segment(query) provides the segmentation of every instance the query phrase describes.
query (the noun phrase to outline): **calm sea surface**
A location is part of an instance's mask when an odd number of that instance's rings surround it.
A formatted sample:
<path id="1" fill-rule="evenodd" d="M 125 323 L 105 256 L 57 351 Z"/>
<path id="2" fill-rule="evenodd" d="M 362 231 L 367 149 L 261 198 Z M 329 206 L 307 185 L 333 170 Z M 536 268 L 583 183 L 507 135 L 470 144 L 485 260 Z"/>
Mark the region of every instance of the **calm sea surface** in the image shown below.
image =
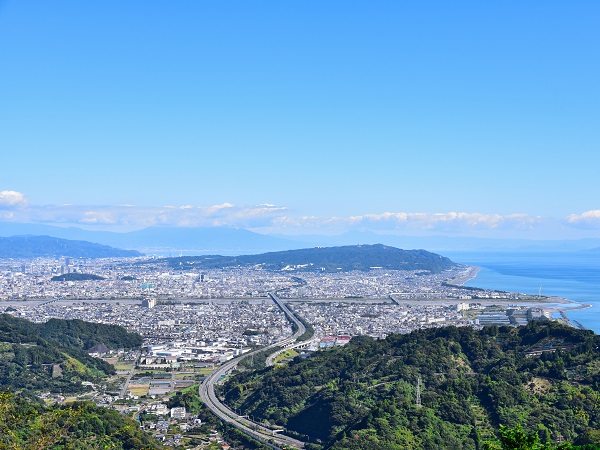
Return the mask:
<path id="1" fill-rule="evenodd" d="M 478 266 L 482 268 L 477 277 L 465 284 L 469 286 L 533 294 L 538 294 L 541 287 L 542 295 L 561 297 L 582 304 L 592 304 L 591 308 L 575 310 L 567 313 L 568 318 L 578 321 L 587 328 L 600 334 L 600 252 L 546 253 L 479 252 L 443 252 L 444 256 L 448 256 L 455 262 Z"/>

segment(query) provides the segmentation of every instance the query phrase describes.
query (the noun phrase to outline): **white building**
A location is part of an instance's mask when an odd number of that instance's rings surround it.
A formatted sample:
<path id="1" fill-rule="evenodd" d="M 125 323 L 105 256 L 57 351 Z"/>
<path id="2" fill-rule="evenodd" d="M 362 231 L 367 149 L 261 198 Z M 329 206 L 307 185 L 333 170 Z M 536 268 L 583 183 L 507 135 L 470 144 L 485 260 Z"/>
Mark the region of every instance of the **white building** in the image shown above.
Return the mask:
<path id="1" fill-rule="evenodd" d="M 156 305 L 156 299 L 152 298 L 147 298 L 142 301 L 142 307 L 148 308 L 150 309 L 155 307 Z"/>
<path id="2" fill-rule="evenodd" d="M 175 407 L 171 409 L 170 413 L 170 417 L 174 419 L 185 419 L 186 415 L 186 411 L 185 407 Z"/>

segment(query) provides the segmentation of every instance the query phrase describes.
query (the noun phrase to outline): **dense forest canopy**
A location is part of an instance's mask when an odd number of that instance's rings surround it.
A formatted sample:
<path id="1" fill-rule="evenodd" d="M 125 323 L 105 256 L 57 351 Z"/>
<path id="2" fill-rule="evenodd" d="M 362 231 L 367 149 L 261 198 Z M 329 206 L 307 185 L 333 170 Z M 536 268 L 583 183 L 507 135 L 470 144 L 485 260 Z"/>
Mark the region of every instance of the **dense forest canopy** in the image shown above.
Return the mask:
<path id="1" fill-rule="evenodd" d="M 87 350 L 101 344 L 113 349 L 118 348 L 131 348 L 141 346 L 142 338 L 138 335 L 130 332 L 119 326 L 85 322 L 80 320 L 68 320 L 52 319 L 45 323 L 38 324 L 3 313 L 0 317 L 0 389 L 9 387 L 30 392 L 50 391 L 55 392 L 72 393 L 84 390 L 82 381 L 92 381 L 115 373 L 114 367 L 101 359 L 89 356 Z"/>
<path id="2" fill-rule="evenodd" d="M 151 450 L 163 448 L 148 435 L 142 432 L 137 423 L 113 410 L 99 407 L 90 402 L 78 402 L 62 406 L 44 406 L 4 390 L 0 395 L 0 449 L 66 449 L 77 450 L 100 449 L 128 450 L 141 449 Z"/>
<path id="3" fill-rule="evenodd" d="M 526 433 L 537 435 L 541 445 L 567 441 L 584 444 L 600 441 L 600 337 L 588 331 L 566 327 L 555 322 L 543 323 L 534 322 L 524 327 L 487 327 L 482 330 L 451 327 L 418 331 L 404 335 L 394 334 L 383 340 L 356 336 L 347 347 L 320 352 L 307 359 L 296 358 L 290 365 L 278 368 L 244 372 L 229 379 L 221 393 L 231 407 L 270 423 L 280 425 L 319 447 L 335 449 L 480 449 L 485 441 L 495 440 L 501 424 L 508 427 L 522 426 Z M 416 403 L 419 388 L 421 407 Z"/>
<path id="4" fill-rule="evenodd" d="M 66 320 L 52 319 L 45 323 L 35 323 L 3 313 L 0 317 L 0 449 L 109 449 L 122 450 L 145 449 L 149 450 L 164 448 L 141 430 L 137 423 L 114 410 L 98 407 L 90 402 L 78 402 L 61 405 L 42 405 L 36 394 L 47 392 L 67 394 L 75 394 L 90 389 L 82 381 L 97 381 L 115 373 L 114 367 L 103 360 L 89 356 L 86 350 L 99 345 L 114 349 L 138 347 L 142 341 L 141 337 L 118 326 L 84 322 L 80 320 Z"/>

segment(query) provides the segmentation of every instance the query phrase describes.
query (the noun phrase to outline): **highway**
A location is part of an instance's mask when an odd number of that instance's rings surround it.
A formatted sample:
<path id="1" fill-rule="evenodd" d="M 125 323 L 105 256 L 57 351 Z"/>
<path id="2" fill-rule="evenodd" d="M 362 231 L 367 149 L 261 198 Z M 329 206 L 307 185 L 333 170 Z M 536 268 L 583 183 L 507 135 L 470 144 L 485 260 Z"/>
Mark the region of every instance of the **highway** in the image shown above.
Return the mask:
<path id="1" fill-rule="evenodd" d="M 292 438 L 281 434 L 275 434 L 274 430 L 253 422 L 246 418 L 238 416 L 234 411 L 230 409 L 218 399 L 215 393 L 214 386 L 221 378 L 232 370 L 243 359 L 265 350 L 278 348 L 295 342 L 306 330 L 305 326 L 300 321 L 279 298 L 275 293 L 268 293 L 273 300 L 286 315 L 290 321 L 296 325 L 297 330 L 292 336 L 288 337 L 266 347 L 258 349 L 231 360 L 222 365 L 207 377 L 200 386 L 199 391 L 200 398 L 213 413 L 225 422 L 229 423 L 245 433 L 274 449 L 281 449 L 277 446 L 300 448 L 304 448 L 304 442 Z"/>
<path id="2" fill-rule="evenodd" d="M 319 342 L 318 339 L 311 339 L 313 340 L 293 343 L 289 344 L 285 347 L 273 353 L 267 357 L 266 362 L 266 366 L 269 367 L 274 365 L 274 362 L 277 357 L 278 356 L 286 351 L 286 350 L 300 348 L 305 348 L 308 346 L 317 344 Z"/>

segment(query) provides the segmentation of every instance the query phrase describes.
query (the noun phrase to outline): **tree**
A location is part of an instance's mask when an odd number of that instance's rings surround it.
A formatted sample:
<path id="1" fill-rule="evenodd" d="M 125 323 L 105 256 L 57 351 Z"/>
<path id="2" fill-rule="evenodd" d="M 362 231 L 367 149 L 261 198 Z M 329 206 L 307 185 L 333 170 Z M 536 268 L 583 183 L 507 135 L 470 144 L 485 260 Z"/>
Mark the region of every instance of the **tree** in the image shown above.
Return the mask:
<path id="1" fill-rule="evenodd" d="M 520 424 L 512 428 L 501 425 L 499 430 L 500 438 L 500 446 L 496 443 L 485 443 L 483 447 L 484 450 L 537 450 L 539 447 L 539 438 L 536 433 L 529 435 L 525 433 Z"/>
<path id="2" fill-rule="evenodd" d="M 558 446 L 554 446 L 551 444 L 542 444 L 537 433 L 527 434 L 522 428 L 520 424 L 512 428 L 501 425 L 499 430 L 500 438 L 500 444 L 487 442 L 483 446 L 483 450 L 574 450 L 578 449 L 583 450 L 592 450 L 597 446 L 587 447 L 574 447 L 569 443 L 562 444 Z"/>

